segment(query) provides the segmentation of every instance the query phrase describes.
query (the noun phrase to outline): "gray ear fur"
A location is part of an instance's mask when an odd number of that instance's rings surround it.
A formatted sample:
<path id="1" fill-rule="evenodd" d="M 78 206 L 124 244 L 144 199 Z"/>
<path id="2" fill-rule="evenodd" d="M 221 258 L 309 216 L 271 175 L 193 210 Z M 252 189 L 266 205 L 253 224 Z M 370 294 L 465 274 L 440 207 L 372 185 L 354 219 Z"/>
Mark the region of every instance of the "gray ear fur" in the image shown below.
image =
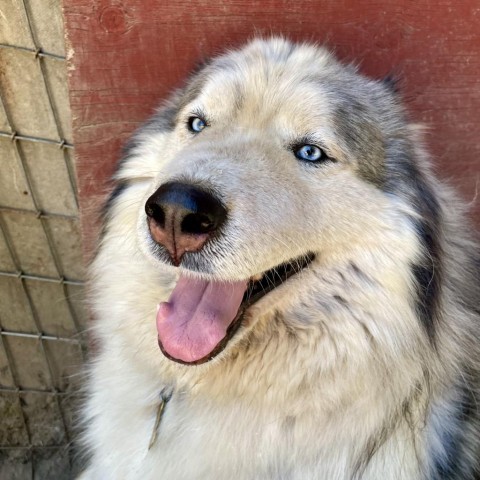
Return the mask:
<path id="1" fill-rule="evenodd" d="M 395 94 L 399 94 L 401 89 L 401 79 L 398 74 L 394 73 L 390 73 L 390 74 L 383 78 L 382 82 L 391 92 Z"/>

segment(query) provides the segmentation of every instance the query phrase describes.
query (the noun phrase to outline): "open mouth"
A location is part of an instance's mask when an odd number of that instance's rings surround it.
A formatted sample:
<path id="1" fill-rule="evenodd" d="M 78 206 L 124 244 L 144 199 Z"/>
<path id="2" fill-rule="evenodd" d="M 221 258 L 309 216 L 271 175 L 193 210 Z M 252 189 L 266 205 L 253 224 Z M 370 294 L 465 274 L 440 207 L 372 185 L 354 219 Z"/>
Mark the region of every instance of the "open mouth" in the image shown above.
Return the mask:
<path id="1" fill-rule="evenodd" d="M 157 315 L 158 344 L 163 354 L 172 361 L 189 365 L 197 365 L 211 360 L 223 350 L 241 326 L 246 310 L 266 295 L 284 283 L 291 277 L 307 267 L 316 257 L 310 253 L 277 266 L 249 280 L 228 283 L 202 280 L 181 275 L 168 301 L 160 304 Z"/>

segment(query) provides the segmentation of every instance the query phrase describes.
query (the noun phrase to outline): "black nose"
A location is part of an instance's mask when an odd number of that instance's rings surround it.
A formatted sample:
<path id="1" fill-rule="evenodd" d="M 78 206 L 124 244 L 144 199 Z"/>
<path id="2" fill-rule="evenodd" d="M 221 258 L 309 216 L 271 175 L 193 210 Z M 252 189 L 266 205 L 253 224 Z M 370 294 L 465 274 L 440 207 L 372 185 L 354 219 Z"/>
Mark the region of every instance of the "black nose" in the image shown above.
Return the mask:
<path id="1" fill-rule="evenodd" d="M 159 244 L 165 247 L 169 253 L 175 266 L 179 264 L 185 252 L 200 250 L 211 235 L 220 228 L 227 216 L 227 210 L 220 201 L 211 193 L 195 185 L 178 182 L 169 182 L 160 186 L 157 190 L 146 202 L 145 209 L 152 238 Z"/>

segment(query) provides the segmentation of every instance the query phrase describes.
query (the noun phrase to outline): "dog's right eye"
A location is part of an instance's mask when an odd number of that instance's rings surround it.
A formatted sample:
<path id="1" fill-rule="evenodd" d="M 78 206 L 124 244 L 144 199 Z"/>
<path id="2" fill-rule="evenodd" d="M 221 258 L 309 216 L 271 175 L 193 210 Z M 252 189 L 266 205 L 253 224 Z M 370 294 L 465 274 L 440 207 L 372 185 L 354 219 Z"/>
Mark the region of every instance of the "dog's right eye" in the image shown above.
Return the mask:
<path id="1" fill-rule="evenodd" d="M 202 131 L 207 125 L 206 121 L 201 118 L 197 116 L 193 116 L 188 119 L 188 127 L 190 131 L 194 133 L 198 133 Z"/>

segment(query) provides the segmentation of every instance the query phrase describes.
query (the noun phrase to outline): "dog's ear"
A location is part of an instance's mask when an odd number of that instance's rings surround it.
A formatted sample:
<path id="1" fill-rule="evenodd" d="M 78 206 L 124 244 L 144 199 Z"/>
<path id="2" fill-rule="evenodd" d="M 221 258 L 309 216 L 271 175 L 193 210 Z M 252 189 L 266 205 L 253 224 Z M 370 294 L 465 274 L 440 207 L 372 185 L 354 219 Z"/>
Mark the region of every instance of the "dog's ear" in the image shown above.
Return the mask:
<path id="1" fill-rule="evenodd" d="M 392 72 L 382 79 L 382 83 L 393 93 L 395 94 L 399 94 L 401 90 L 401 79 L 399 75 L 400 74 L 394 73 Z"/>
<path id="2" fill-rule="evenodd" d="M 196 61 L 191 71 L 190 72 L 190 77 L 194 76 L 200 72 L 206 67 L 211 64 L 211 60 L 212 61 L 210 57 L 205 57 Z"/>

